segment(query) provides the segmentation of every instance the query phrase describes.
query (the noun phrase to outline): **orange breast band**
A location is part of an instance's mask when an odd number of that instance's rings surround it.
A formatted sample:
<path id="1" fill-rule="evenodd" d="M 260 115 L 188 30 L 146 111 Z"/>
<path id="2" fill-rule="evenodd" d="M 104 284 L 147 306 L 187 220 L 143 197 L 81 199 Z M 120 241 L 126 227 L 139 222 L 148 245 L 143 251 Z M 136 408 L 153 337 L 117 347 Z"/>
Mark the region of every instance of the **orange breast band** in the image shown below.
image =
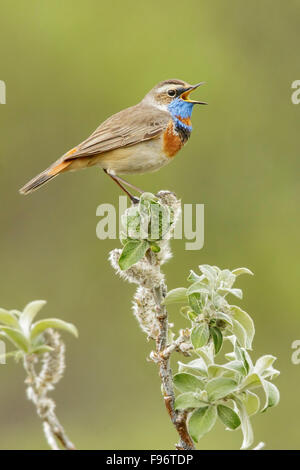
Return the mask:
<path id="1" fill-rule="evenodd" d="M 184 124 L 188 126 L 191 126 L 192 125 L 190 117 L 185 118 L 179 117 L 181 116 L 176 116 L 176 118 Z"/>
<path id="2" fill-rule="evenodd" d="M 178 151 L 182 148 L 183 144 L 182 140 L 178 134 L 174 132 L 174 126 L 173 121 L 171 121 L 168 126 L 163 136 L 163 150 L 165 154 L 169 157 L 171 157 L 175 156 Z"/>

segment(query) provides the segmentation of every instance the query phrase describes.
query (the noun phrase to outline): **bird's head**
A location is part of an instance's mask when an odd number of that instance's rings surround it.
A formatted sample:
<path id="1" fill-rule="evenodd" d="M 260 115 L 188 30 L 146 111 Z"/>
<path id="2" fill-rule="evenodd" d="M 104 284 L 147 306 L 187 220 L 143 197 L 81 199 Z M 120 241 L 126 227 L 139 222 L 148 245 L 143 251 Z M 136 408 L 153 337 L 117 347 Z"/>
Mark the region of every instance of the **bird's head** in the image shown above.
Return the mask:
<path id="1" fill-rule="evenodd" d="M 206 102 L 191 100 L 190 97 L 191 92 L 206 82 L 201 82 L 195 85 L 191 85 L 183 81 L 175 79 L 169 79 L 161 82 L 154 87 L 145 97 L 143 101 L 147 103 L 155 106 L 163 110 L 172 112 L 174 109 L 190 110 L 190 112 L 195 104 L 207 104 Z"/>

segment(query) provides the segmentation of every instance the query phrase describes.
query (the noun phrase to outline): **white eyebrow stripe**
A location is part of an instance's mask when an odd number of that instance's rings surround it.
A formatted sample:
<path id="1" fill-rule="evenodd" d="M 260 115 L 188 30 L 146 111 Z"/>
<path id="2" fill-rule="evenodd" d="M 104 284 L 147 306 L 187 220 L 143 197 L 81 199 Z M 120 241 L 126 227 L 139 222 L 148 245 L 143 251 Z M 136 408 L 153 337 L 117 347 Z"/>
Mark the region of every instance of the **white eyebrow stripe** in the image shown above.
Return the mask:
<path id="1" fill-rule="evenodd" d="M 164 85 L 156 90 L 158 91 L 156 92 L 161 92 L 166 91 L 172 87 L 172 88 L 176 89 L 176 85 L 168 84 L 170 85 Z"/>

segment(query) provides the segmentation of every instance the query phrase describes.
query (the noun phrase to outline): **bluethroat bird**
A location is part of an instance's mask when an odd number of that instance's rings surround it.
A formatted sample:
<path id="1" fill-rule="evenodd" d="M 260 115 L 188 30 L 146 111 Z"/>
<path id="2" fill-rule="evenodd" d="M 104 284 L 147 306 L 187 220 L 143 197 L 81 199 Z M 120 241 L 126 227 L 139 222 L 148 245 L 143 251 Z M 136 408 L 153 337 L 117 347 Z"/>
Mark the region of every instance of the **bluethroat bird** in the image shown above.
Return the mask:
<path id="1" fill-rule="evenodd" d="M 175 79 L 171 79 L 159 83 L 147 94 L 140 103 L 115 114 L 102 123 L 87 139 L 69 151 L 56 161 L 48 168 L 30 181 L 19 192 L 23 194 L 27 194 L 35 190 L 59 174 L 96 165 L 103 169 L 122 189 L 130 197 L 133 202 L 137 202 L 137 198 L 130 193 L 123 185 L 130 187 L 140 192 L 141 190 L 121 178 L 119 174 L 136 174 L 154 171 L 169 163 L 172 159 L 188 140 L 192 131 L 191 118 L 192 111 L 195 104 L 206 104 L 205 102 L 190 100 L 190 93 L 205 82 L 194 85 Z"/>

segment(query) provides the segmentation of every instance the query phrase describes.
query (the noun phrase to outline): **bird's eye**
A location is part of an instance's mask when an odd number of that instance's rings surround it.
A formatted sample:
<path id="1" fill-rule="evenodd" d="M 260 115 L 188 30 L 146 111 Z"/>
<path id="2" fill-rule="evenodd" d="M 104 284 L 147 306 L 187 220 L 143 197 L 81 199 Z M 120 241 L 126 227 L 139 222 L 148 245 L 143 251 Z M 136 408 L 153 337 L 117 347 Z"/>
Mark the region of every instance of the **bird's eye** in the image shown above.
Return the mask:
<path id="1" fill-rule="evenodd" d="M 170 89 L 169 91 L 168 89 L 168 94 L 170 97 L 174 97 L 176 95 L 176 91 L 174 89 Z"/>

